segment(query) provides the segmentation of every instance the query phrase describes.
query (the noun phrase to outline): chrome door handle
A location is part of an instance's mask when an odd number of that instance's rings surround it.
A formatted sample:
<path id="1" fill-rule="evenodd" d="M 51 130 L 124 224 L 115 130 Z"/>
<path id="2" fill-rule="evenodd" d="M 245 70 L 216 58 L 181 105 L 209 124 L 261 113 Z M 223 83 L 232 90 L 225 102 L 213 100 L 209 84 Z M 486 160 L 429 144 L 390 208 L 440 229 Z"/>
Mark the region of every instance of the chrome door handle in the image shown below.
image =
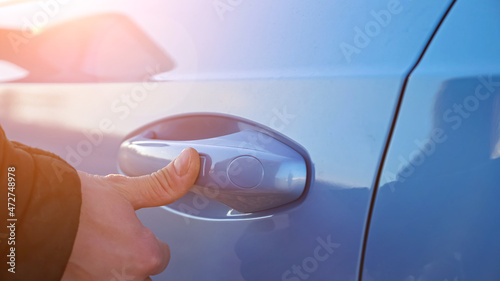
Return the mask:
<path id="1" fill-rule="evenodd" d="M 148 130 L 127 139 L 121 144 L 119 152 L 119 167 L 122 173 L 132 176 L 137 176 L 151 173 L 163 167 L 172 161 L 184 148 L 193 147 L 199 152 L 201 164 L 198 178 L 192 189 L 195 193 L 212 194 L 214 199 L 240 212 L 255 212 L 280 206 L 298 199 L 305 190 L 307 178 L 307 170 L 306 163 L 302 155 L 282 142 L 261 131 L 247 130 L 210 138 L 193 140 L 172 140 L 158 139 L 154 130 Z M 264 139 L 257 147 L 250 141 L 257 138 Z"/>

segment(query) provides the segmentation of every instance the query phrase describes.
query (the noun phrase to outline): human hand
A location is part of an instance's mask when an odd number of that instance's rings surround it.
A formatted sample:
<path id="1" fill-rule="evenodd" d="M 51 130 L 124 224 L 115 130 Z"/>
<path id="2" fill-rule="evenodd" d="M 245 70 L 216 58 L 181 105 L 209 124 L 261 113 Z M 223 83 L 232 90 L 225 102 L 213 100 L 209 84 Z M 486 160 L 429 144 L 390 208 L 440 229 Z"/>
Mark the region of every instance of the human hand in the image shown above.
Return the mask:
<path id="1" fill-rule="evenodd" d="M 135 210 L 146 207 L 152 207 L 170 204 L 184 195 L 196 181 L 200 166 L 198 153 L 192 147 L 183 151 L 180 156 L 164 168 L 150 175 L 138 177 L 128 177 L 120 175 L 96 176 L 79 171 L 82 193 L 82 202 L 79 227 L 70 258 L 63 277 L 63 281 L 85 280 L 108 281 L 125 280 L 136 281 L 151 280 L 149 276 L 161 273 L 167 266 L 170 259 L 170 252 L 167 244 L 157 239 L 151 230 L 143 226 L 135 214 Z"/>

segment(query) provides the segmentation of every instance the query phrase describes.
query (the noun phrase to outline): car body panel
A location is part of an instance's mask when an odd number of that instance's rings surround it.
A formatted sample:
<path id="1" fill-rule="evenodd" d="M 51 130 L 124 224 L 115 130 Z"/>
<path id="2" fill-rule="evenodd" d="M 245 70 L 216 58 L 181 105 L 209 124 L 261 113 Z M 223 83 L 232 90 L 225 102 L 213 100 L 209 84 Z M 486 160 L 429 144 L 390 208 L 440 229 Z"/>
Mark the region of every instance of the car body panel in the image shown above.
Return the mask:
<path id="1" fill-rule="evenodd" d="M 399 79 L 364 78 L 361 82 L 345 78 L 316 81 L 298 81 L 202 82 L 195 84 L 196 91 L 185 94 L 179 102 L 175 103 L 182 83 L 163 83 L 128 115 L 113 112 L 107 107 L 95 106 L 91 116 L 82 105 L 90 87 L 72 95 L 60 94 L 60 105 L 38 108 L 42 114 L 49 110 L 61 119 L 69 111 L 93 125 L 79 130 L 38 124 L 28 132 L 30 125 L 14 122 L 16 115 L 26 109 L 31 113 L 29 103 L 34 95 L 10 88 L 17 93 L 10 96 L 10 115 L 1 119 L 9 138 L 55 151 L 78 168 L 91 172 L 116 172 L 117 150 L 124 135 L 105 135 L 101 141 L 87 149 L 98 134 L 92 134 L 103 120 L 112 120 L 115 132 L 140 125 L 138 117 L 151 121 L 181 113 L 190 113 L 203 111 L 225 113 L 242 117 L 273 128 L 306 148 L 314 164 L 314 181 L 307 196 L 301 204 L 291 209 L 270 211 L 250 219 L 243 218 L 212 220 L 204 219 L 203 212 L 211 210 L 205 199 L 188 197 L 179 201 L 189 206 L 192 217 L 163 208 L 142 209 L 137 213 L 145 226 L 152 229 L 159 238 L 170 244 L 172 259 L 168 268 L 158 279 L 204 280 L 205 276 L 215 276 L 221 280 L 253 280 L 270 277 L 280 279 L 285 272 L 311 255 L 319 244 L 318 239 L 341 245 L 332 254 L 321 250 L 320 255 L 328 257 L 314 273 L 314 277 L 331 276 L 339 279 L 354 278 L 358 269 L 359 256 L 372 182 L 375 175 L 400 86 Z M 123 93 L 116 89 L 113 94 L 101 91 L 100 98 L 112 101 Z M 311 113 L 328 103 L 329 110 L 321 114 Z M 36 95 L 42 98 L 58 96 L 53 93 Z M 33 88 L 40 92 L 45 86 L 38 85 Z M 123 89 L 123 85 L 106 87 L 111 91 L 115 87 Z M 166 104 L 165 108 L 158 110 L 158 104 Z M 312 124 L 330 124 L 323 128 Z M 373 94 L 366 95 L 367 86 Z M 33 138 L 33 134 L 47 137 Z M 22 86 L 25 92 L 30 87 Z M 65 109 L 61 104 L 69 105 Z"/>
<path id="2" fill-rule="evenodd" d="M 73 18 L 100 13 L 119 13 L 131 18 L 176 65 L 171 72 L 155 69 L 154 59 L 127 63 L 125 67 L 101 68 L 99 40 L 89 36 L 93 50 L 84 49 L 86 62 L 49 76 L 23 77 L 34 84 L 13 83 L 0 85 L 1 121 L 9 138 L 53 151 L 81 170 L 99 174 L 116 173 L 117 150 L 124 136 L 143 125 L 169 116 L 202 112 L 234 115 L 271 128 L 295 141 L 306 149 L 313 164 L 312 185 L 302 201 L 292 207 L 274 209 L 246 218 L 207 219 L 203 214 L 215 202 L 189 194 L 181 203 L 189 203 L 190 216 L 163 207 L 140 210 L 138 215 L 142 222 L 171 247 L 172 257 L 169 267 L 155 280 L 356 280 L 368 211 L 375 179 L 404 80 L 423 50 L 451 1 L 391 1 L 362 2 L 344 1 L 321 1 L 314 5 L 301 1 L 226 1 L 234 4 L 222 19 L 212 5 L 219 2 L 199 1 L 198 5 L 176 1 L 152 1 L 147 8 L 140 2 L 113 2 L 92 6 L 92 1 L 74 2 L 53 19 L 53 24 L 69 24 Z M 26 7 L 28 20 L 41 9 Z M 22 22 L 13 22 L 9 28 L 23 28 Z M 363 30 L 370 30 L 373 36 L 361 35 Z M 113 30 L 102 30 L 101 38 Z M 65 83 L 48 83 L 56 78 Z M 12 20 L 5 11 L 4 21 Z M 389 14 L 386 20 L 376 18 Z M 136 83 L 110 83 L 127 81 Z"/>
<path id="3" fill-rule="evenodd" d="M 15 64 L 29 72 L 22 82 L 138 82 L 152 71 L 158 81 L 233 79 L 279 79 L 363 75 L 403 75 L 412 67 L 440 18 L 451 2 L 446 0 L 434 1 L 388 0 L 366 1 L 328 0 L 316 1 L 314 5 L 303 1 L 247 1 L 237 0 L 197 1 L 159 0 L 143 2 L 111 0 L 104 2 L 95 0 L 83 1 L 45 0 L 4 7 L 0 11 L 0 20 L 3 50 L 0 59 Z M 5 66 L 7 70 L 27 73 Z M 30 78 L 29 70 L 38 74 Z"/>
<path id="4" fill-rule="evenodd" d="M 500 195 L 499 133 L 500 129 L 500 56 L 498 52 L 500 25 L 497 19 L 500 5 L 497 1 L 465 1 L 456 3 L 438 31 L 422 60 L 410 77 L 405 93 L 393 136 L 382 172 L 371 219 L 365 258 L 363 280 L 498 280 L 500 273 L 497 257 L 500 253 L 499 234 L 500 207 L 497 201 Z"/>

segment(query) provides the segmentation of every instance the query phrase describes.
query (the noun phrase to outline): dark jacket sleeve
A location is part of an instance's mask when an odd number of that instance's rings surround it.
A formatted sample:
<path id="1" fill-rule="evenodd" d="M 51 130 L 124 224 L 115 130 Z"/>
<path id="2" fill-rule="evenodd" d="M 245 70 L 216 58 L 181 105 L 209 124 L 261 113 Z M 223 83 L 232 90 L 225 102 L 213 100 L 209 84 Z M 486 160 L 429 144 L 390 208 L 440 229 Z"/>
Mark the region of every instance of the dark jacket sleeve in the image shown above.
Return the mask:
<path id="1" fill-rule="evenodd" d="M 59 157 L 51 153 L 7 140 L 4 131 L 0 128 L 0 269 L 0 280 L 60 280 L 63 274 L 71 252 L 78 228 L 81 203 L 81 189 L 79 177 L 75 169 Z M 9 176 L 16 186 L 9 185 Z"/>

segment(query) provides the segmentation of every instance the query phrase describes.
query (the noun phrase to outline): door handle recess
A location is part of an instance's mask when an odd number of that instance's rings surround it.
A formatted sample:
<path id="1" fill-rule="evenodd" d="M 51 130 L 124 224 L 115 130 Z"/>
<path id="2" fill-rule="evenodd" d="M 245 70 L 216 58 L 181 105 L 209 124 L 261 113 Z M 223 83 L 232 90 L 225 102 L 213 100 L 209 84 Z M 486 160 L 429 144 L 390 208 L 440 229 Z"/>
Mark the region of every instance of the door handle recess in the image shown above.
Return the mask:
<path id="1" fill-rule="evenodd" d="M 197 150 L 200 156 L 200 170 L 199 175 L 191 191 L 210 197 L 240 212 L 251 213 L 278 207 L 296 200 L 304 193 L 307 180 L 307 167 L 303 156 L 287 145 L 262 131 L 247 129 L 220 136 L 193 140 L 172 140 L 160 139 L 154 130 L 146 130 L 125 140 L 121 145 L 119 151 L 119 168 L 122 173 L 131 176 L 138 176 L 154 172 L 170 163 L 184 148 L 191 147 Z"/>

